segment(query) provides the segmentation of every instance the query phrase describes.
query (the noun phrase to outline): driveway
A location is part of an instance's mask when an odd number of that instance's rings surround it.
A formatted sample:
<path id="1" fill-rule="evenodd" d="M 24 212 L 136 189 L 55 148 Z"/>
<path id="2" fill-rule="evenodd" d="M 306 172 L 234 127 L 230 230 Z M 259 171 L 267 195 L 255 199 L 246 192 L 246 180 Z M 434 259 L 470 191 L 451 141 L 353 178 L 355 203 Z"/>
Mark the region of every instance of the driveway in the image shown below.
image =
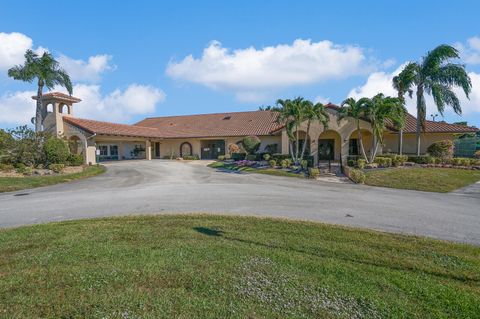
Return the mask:
<path id="1" fill-rule="evenodd" d="M 363 227 L 391 232 L 414 234 L 480 245 L 480 197 L 478 193 L 457 193 L 443 194 L 381 188 L 350 184 L 340 184 L 254 174 L 224 173 L 205 167 L 205 162 L 199 161 L 189 163 L 172 161 L 155 160 L 151 161 L 128 161 L 107 164 L 108 172 L 99 176 L 66 184 L 9 193 L 0 194 L 0 228 L 53 221 L 116 215 L 160 213 L 196 212 L 281 217 Z"/>

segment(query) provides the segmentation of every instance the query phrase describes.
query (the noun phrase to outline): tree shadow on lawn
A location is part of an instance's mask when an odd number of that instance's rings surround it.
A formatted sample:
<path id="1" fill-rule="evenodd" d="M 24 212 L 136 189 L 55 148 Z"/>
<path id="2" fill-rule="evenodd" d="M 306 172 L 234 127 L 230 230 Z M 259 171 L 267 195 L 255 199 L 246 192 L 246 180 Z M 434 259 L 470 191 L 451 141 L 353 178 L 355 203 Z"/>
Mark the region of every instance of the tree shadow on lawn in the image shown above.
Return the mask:
<path id="1" fill-rule="evenodd" d="M 306 254 L 314 257 L 323 258 L 332 258 L 347 262 L 355 263 L 365 265 L 401 271 L 408 271 L 420 274 L 425 274 L 446 279 L 455 280 L 465 283 L 473 282 L 475 283 L 480 282 L 479 278 L 462 275 L 449 274 L 418 268 L 412 265 L 391 265 L 379 262 L 376 262 L 351 258 L 344 256 L 339 256 L 331 254 L 314 253 L 309 251 L 290 247 L 284 247 L 277 245 L 263 243 L 250 240 L 242 239 L 226 236 L 225 237 L 226 232 L 217 229 L 204 227 L 194 227 L 193 229 L 198 232 L 205 235 L 215 237 L 220 237 L 226 240 L 273 249 L 279 249 L 296 252 L 302 254 Z"/>

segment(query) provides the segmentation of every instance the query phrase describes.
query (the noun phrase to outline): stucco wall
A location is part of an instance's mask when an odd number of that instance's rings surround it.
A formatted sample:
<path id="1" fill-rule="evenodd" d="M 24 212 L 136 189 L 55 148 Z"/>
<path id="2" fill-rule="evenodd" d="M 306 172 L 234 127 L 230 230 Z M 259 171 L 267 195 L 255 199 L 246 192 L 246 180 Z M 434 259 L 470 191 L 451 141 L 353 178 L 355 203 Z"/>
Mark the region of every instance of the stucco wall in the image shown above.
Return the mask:
<path id="1" fill-rule="evenodd" d="M 421 152 L 422 154 L 426 153 L 427 148 L 433 143 L 438 141 L 445 140 L 454 140 L 454 133 L 425 133 L 421 135 Z M 403 153 L 410 154 L 416 154 L 416 134 L 409 134 L 403 134 Z M 398 135 L 390 133 L 384 135 L 384 152 L 398 152 Z"/>

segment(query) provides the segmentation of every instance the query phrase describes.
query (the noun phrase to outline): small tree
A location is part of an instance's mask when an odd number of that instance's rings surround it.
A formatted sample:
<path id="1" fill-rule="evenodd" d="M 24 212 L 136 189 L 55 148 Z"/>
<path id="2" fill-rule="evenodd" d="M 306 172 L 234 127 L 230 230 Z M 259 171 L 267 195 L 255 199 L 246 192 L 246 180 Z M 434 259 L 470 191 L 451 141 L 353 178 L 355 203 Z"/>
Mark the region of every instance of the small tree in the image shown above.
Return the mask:
<path id="1" fill-rule="evenodd" d="M 246 136 L 242 141 L 243 147 L 248 154 L 253 154 L 257 152 L 260 146 L 261 141 L 260 140 L 257 136 Z"/>
<path id="2" fill-rule="evenodd" d="M 37 133 L 31 129 L 26 126 L 21 126 L 14 129 L 7 131 L 13 137 L 14 141 L 11 151 L 11 159 L 12 163 L 16 164 L 20 163 L 24 164 L 28 166 L 44 163 L 45 159 L 45 155 L 42 148 L 42 144 L 48 134 L 41 132 Z"/>
<path id="3" fill-rule="evenodd" d="M 10 163 L 12 160 L 12 153 L 15 140 L 13 138 L 11 134 L 2 129 L 0 129 L 0 163 Z"/>
<path id="4" fill-rule="evenodd" d="M 442 140 L 444 141 L 439 141 L 432 144 L 427 148 L 427 153 L 433 157 L 437 157 L 443 160 L 445 160 L 453 157 L 454 149 L 454 145 L 452 141 L 450 140 Z"/>
<path id="5" fill-rule="evenodd" d="M 43 147 L 45 154 L 47 164 L 66 164 L 68 160 L 70 155 L 70 151 L 68 145 L 65 140 L 55 137 L 51 137 L 44 143 Z"/>

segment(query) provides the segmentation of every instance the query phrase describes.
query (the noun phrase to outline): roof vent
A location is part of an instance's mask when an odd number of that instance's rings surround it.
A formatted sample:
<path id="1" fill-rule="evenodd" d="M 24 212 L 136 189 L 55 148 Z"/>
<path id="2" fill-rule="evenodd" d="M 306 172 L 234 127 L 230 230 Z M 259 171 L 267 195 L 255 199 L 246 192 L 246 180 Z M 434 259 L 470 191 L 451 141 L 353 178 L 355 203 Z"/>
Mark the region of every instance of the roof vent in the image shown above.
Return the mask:
<path id="1" fill-rule="evenodd" d="M 230 120 L 231 118 L 231 116 L 230 115 L 226 115 L 223 119 L 224 120 Z"/>

